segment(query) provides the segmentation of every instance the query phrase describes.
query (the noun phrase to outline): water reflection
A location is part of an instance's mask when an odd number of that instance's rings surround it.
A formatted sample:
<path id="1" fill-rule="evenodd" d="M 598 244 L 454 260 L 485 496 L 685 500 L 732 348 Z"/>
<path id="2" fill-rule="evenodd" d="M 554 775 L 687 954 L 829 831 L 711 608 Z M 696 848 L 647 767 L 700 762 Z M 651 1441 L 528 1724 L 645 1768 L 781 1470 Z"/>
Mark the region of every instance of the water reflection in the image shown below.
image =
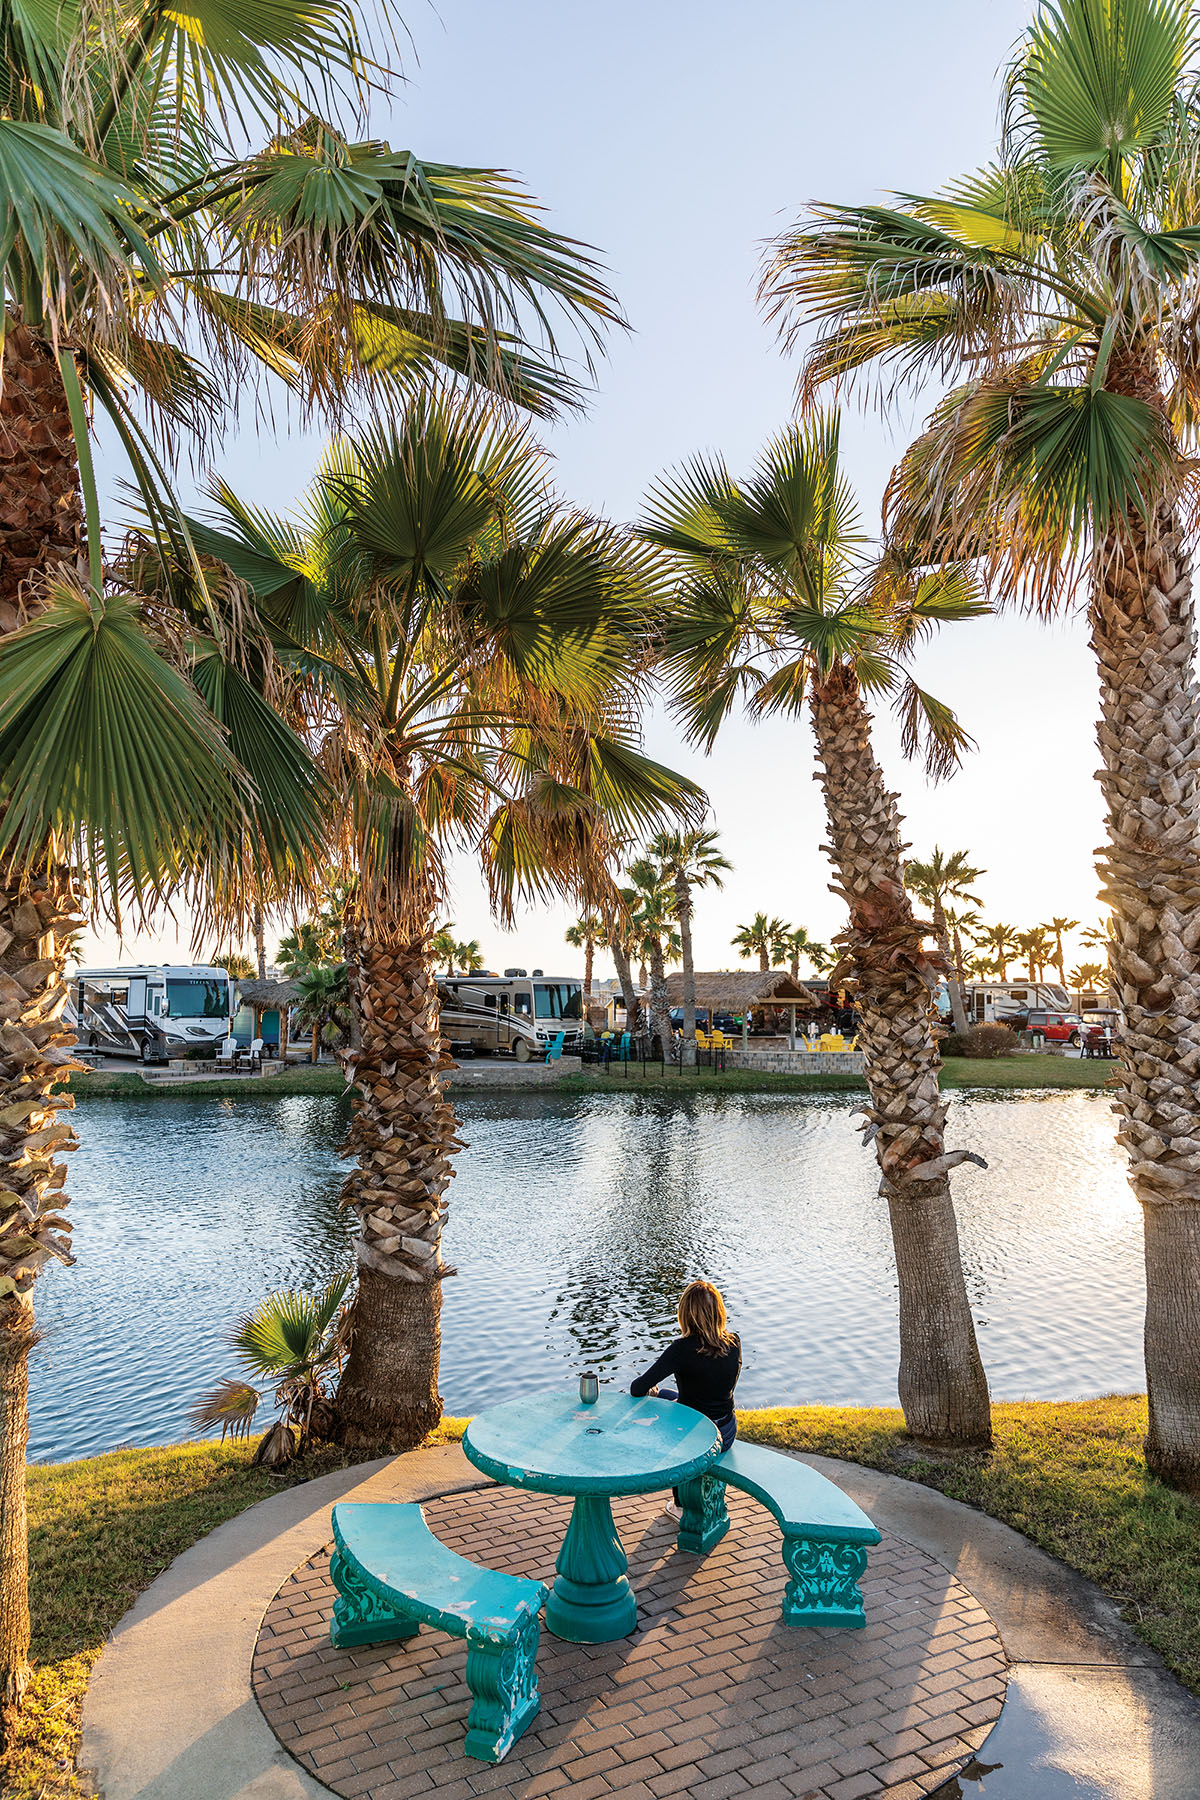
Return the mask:
<path id="1" fill-rule="evenodd" d="M 686 1280 L 703 1273 L 722 1285 L 746 1350 L 740 1400 L 894 1403 L 897 1347 L 892 1253 L 873 1160 L 852 1129 L 853 1097 L 648 1095 L 616 1091 L 593 1096 L 464 1095 L 460 1107 L 467 1144 L 453 1190 L 446 1254 L 460 1272 L 444 1289 L 442 1389 L 448 1410 L 465 1412 L 591 1364 L 608 1380 L 627 1380 L 673 1334 L 675 1301 Z M 71 1169 L 78 1265 L 39 1284 L 44 1342 L 34 1358 L 31 1455 L 51 1458 L 183 1436 L 194 1395 L 229 1364 L 225 1337 L 234 1318 L 274 1285 L 318 1281 L 348 1253 L 349 1226 L 336 1204 L 345 1113 L 337 1100 L 301 1097 L 280 1100 L 87 1102 L 76 1110 L 81 1146 Z M 956 1179 L 966 1273 L 994 1392 L 1001 1397 L 1082 1395 L 1139 1386 L 1142 1277 L 1138 1215 L 1113 1140 L 1112 1115 L 1099 1095 L 955 1098 L 949 1138 L 986 1156 L 987 1171 L 964 1170 Z"/>

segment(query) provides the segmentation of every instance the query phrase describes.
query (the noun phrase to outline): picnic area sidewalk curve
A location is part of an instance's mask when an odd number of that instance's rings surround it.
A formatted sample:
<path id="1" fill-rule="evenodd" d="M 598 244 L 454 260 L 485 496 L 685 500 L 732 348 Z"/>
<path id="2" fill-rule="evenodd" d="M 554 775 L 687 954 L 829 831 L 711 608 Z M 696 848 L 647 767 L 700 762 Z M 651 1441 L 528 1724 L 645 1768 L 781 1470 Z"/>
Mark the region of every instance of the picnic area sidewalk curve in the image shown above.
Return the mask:
<path id="1" fill-rule="evenodd" d="M 184 1552 L 141 1596 L 114 1632 L 95 1668 L 85 1704 L 81 1761 L 104 1800 L 311 1800 L 329 1793 L 285 1752 L 260 1711 L 251 1686 L 252 1660 L 265 1613 L 284 1582 L 330 1539 L 329 1506 L 341 1498 L 418 1500 L 486 1486 L 456 1446 L 442 1446 L 328 1475 L 262 1501 Z M 805 1457 L 858 1501 L 880 1527 L 924 1551 L 954 1573 L 996 1622 L 1009 1659 L 1008 1700 L 965 1789 L 952 1781 L 945 1796 L 967 1792 L 975 1800 L 1028 1800 L 1069 1790 L 1083 1800 L 1193 1800 L 1200 1757 L 1200 1704 L 1179 1686 L 1098 1591 L 997 1521 L 919 1485 L 830 1459 Z"/>

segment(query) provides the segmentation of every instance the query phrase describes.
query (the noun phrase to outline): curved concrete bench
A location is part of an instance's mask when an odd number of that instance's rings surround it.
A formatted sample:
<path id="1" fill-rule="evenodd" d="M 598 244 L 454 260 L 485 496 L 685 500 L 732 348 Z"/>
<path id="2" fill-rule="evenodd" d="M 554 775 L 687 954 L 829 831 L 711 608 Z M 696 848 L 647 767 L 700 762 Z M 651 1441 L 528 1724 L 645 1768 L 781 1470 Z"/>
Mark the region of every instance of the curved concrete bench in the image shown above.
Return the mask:
<path id="1" fill-rule="evenodd" d="M 423 1622 L 467 1641 L 466 1680 L 473 1697 L 465 1743 L 466 1755 L 488 1762 L 500 1762 L 537 1713 L 540 1705 L 535 1664 L 539 1635 L 539 1613 L 548 1593 L 545 1584 L 486 1569 L 452 1552 L 431 1533 L 419 1504 L 382 1502 L 338 1504 L 332 1514 L 335 1548 L 329 1571 L 338 1594 L 329 1632 L 336 1648 L 395 1641 L 415 1636 Z"/>
<path id="2" fill-rule="evenodd" d="M 704 1554 L 720 1541 L 730 1524 L 724 1500 L 727 1484 L 750 1494 L 772 1513 L 783 1532 L 783 1556 L 790 1578 L 784 1597 L 783 1618 L 788 1625 L 861 1628 L 866 1622 L 859 1582 L 867 1566 L 867 1548 L 880 1542 L 880 1534 L 866 1514 L 837 1486 L 805 1464 L 770 1448 L 735 1442 L 702 1477 L 679 1488 L 682 1516 L 677 1541 L 682 1550 Z"/>

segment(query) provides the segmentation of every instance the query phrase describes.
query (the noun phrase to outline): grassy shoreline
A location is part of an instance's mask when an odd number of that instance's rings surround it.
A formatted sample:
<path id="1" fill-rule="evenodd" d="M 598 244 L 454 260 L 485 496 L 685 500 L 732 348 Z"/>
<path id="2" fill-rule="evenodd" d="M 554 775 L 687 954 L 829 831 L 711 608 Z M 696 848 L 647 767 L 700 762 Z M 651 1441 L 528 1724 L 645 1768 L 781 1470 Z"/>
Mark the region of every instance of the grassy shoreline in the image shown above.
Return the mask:
<path id="1" fill-rule="evenodd" d="M 1200 1692 L 1200 1503 L 1160 1484 L 1145 1469 L 1141 1446 L 1146 1424 L 1145 1397 L 1124 1395 L 1083 1402 L 998 1404 L 994 1409 L 996 1439 L 993 1451 L 945 1459 L 913 1453 L 899 1411 L 806 1406 L 745 1411 L 738 1418 L 747 1439 L 853 1461 L 923 1483 L 1005 1522 L 1093 1581 L 1117 1603 L 1132 1626 L 1192 1691 Z M 78 1800 L 90 1791 L 74 1772 L 82 1700 L 91 1668 L 107 1636 L 136 1597 L 179 1553 L 226 1520 L 286 1486 L 349 1464 L 338 1452 L 320 1453 L 281 1481 L 251 1467 L 247 1448 L 209 1441 L 164 1448 L 123 1450 L 75 1462 L 29 1468 L 35 1677 L 16 1740 L 2 1770 L 4 1800 Z M 466 1420 L 445 1419 L 432 1442 L 460 1437 Z"/>
<path id="2" fill-rule="evenodd" d="M 623 1073 L 617 1065 L 607 1074 L 590 1067 L 563 1077 L 551 1087 L 531 1089 L 481 1085 L 452 1091 L 571 1093 L 674 1090 L 683 1093 L 822 1093 L 866 1090 L 862 1076 L 838 1071 L 822 1075 L 780 1074 L 747 1070 L 667 1072 L 632 1064 Z M 225 1077 L 160 1085 L 144 1082 L 138 1073 L 94 1071 L 72 1075 L 70 1089 L 77 1098 L 173 1100 L 179 1098 L 260 1100 L 308 1094 L 339 1096 L 345 1092 L 344 1078 L 337 1068 L 300 1066 L 254 1081 Z M 1116 1065 L 1100 1060 L 1073 1060 L 1047 1055 L 1026 1055 L 991 1060 L 947 1059 L 942 1071 L 942 1087 L 949 1090 L 1096 1090 L 1106 1086 Z"/>

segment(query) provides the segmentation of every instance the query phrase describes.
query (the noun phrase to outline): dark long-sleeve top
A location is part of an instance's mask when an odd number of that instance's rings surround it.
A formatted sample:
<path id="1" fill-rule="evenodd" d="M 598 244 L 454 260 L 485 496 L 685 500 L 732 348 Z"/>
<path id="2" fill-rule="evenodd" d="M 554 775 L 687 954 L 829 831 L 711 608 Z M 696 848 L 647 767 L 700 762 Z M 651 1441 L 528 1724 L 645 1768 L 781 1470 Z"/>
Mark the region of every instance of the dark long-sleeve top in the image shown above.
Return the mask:
<path id="1" fill-rule="evenodd" d="M 741 1367 L 740 1339 L 734 1334 L 726 1351 L 713 1353 L 704 1348 L 698 1339 L 689 1337 L 676 1338 L 659 1356 L 648 1371 L 631 1382 L 630 1393 L 640 1399 L 667 1376 L 675 1376 L 680 1401 L 719 1423 L 729 1417 L 734 1410 L 734 1391 Z"/>

